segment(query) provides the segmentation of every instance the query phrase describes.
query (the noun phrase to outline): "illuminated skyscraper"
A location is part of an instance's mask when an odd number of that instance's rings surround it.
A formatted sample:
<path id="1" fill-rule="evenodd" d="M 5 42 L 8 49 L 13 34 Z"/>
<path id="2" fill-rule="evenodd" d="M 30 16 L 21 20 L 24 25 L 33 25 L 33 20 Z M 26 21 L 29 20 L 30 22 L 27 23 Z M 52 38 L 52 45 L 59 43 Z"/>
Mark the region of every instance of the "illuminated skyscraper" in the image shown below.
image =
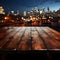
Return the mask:
<path id="1" fill-rule="evenodd" d="M 5 14 L 4 10 L 2 6 L 0 6 L 0 14 Z"/>
<path id="2" fill-rule="evenodd" d="M 27 14 L 27 12 L 25 10 L 23 13 L 23 16 L 26 16 Z"/>

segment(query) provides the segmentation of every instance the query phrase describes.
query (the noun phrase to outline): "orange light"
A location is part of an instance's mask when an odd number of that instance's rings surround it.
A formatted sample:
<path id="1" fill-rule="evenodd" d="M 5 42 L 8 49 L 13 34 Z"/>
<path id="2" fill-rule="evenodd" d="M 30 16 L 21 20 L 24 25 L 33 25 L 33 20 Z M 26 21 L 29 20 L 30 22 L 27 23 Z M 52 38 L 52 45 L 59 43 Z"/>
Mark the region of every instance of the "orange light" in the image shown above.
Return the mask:
<path id="1" fill-rule="evenodd" d="M 21 19 L 23 20 L 25 18 L 22 17 Z"/>
<path id="2" fill-rule="evenodd" d="M 33 17 L 33 21 L 34 20 L 37 18 Z"/>
<path id="3" fill-rule="evenodd" d="M 32 18 L 32 16 L 29 17 Z"/>
<path id="4" fill-rule="evenodd" d="M 10 18 L 6 16 L 4 19 L 6 20 Z"/>

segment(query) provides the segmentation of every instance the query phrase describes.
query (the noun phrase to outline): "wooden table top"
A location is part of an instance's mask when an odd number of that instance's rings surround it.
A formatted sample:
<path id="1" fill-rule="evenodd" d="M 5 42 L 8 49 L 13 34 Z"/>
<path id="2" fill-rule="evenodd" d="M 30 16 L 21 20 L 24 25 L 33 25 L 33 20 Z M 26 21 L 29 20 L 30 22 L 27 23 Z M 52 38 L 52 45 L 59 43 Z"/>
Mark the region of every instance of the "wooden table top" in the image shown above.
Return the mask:
<path id="1" fill-rule="evenodd" d="M 1 28 L 0 29 L 0 49 L 7 50 L 60 50 L 60 32 L 57 31 L 52 29 L 49 27 L 3 27 Z"/>

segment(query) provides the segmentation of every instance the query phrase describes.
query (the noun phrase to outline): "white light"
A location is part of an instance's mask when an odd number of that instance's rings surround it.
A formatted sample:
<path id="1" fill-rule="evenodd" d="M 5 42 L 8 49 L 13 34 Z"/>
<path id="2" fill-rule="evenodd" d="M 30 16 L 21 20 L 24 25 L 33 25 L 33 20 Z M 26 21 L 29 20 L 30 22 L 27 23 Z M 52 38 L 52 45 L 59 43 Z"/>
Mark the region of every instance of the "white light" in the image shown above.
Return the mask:
<path id="1" fill-rule="evenodd" d="M 15 11 L 11 11 L 12 15 L 14 12 Z"/>
<path id="2" fill-rule="evenodd" d="M 44 11 L 40 11 L 40 14 L 44 13 L 42 12 Z"/>
<path id="3" fill-rule="evenodd" d="M 24 16 L 26 16 L 26 11 L 24 11 Z"/>

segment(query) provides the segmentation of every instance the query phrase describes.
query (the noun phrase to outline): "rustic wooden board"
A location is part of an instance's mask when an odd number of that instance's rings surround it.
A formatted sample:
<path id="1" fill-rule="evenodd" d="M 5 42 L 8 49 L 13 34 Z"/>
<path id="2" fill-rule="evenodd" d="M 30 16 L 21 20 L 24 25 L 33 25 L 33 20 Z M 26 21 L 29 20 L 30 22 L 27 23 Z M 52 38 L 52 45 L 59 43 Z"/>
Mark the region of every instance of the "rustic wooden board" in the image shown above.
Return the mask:
<path id="1" fill-rule="evenodd" d="M 48 27 L 4 27 L 0 28 L 0 49 L 7 50 L 51 50 L 54 49 L 52 50 L 59 49 L 60 49 L 60 32 L 59 32 Z"/>
<path id="2" fill-rule="evenodd" d="M 0 46 L 1 48 L 7 44 L 7 43 L 11 41 L 15 34 L 17 33 L 18 29 L 15 29 L 11 32 L 7 32 L 9 31 L 5 32 L 8 34 L 1 40 L 0 41 Z"/>
<path id="3" fill-rule="evenodd" d="M 45 43 L 45 45 L 46 45 L 48 49 L 55 49 L 60 48 L 59 46 L 58 48 L 58 44 L 60 46 L 59 42 L 60 44 L 60 42 L 57 41 L 55 37 L 57 37 L 52 33 L 50 32 L 52 31 L 47 30 L 46 27 L 42 28 L 41 26 L 39 30 L 40 35 L 43 39 Z M 60 40 L 60 37 L 57 39 Z"/>

